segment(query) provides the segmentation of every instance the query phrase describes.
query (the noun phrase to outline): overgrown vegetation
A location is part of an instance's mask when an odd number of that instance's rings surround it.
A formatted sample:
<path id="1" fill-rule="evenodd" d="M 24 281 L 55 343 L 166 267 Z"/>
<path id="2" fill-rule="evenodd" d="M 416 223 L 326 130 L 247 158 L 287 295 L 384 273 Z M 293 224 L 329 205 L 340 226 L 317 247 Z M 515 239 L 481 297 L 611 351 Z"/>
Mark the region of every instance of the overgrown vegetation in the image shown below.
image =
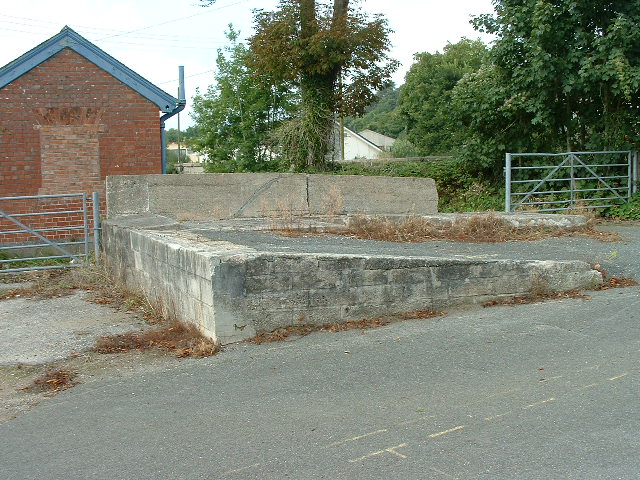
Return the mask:
<path id="1" fill-rule="evenodd" d="M 604 211 L 602 216 L 618 219 L 640 219 L 640 193 L 633 196 L 629 202 L 616 205 L 609 208 Z"/>

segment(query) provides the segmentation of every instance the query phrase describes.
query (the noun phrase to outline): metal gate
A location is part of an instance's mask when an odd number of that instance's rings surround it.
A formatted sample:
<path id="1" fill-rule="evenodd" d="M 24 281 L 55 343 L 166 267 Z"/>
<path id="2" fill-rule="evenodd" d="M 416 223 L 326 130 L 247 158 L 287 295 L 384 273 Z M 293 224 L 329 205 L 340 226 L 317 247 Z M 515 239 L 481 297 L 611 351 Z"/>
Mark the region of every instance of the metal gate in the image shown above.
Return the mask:
<path id="1" fill-rule="evenodd" d="M 555 154 L 545 153 L 507 153 L 505 170 L 506 182 L 505 207 L 506 212 L 530 209 L 545 212 L 564 211 L 574 209 L 588 209 L 605 208 L 620 202 L 626 202 L 637 192 L 638 182 L 638 154 L 630 151 L 603 151 L 601 152 L 571 152 Z"/>
<path id="2" fill-rule="evenodd" d="M 87 193 L 10 197 L 0 197 L 0 273 L 7 273 L 73 267 L 88 263 L 90 256 L 90 231 Z M 99 196 L 94 192 L 92 197 L 93 209 L 93 241 L 96 257 L 99 250 Z"/>

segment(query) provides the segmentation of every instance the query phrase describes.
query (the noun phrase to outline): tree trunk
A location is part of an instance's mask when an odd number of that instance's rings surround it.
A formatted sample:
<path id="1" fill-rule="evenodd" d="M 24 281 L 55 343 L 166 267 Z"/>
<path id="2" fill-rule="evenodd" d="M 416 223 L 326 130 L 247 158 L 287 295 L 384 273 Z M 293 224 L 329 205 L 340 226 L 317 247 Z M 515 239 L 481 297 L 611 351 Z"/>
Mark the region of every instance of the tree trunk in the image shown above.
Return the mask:
<path id="1" fill-rule="evenodd" d="M 313 70 L 302 73 L 300 81 L 301 103 L 301 115 L 300 120 L 307 136 L 311 141 L 304 162 L 307 166 L 321 166 L 326 163 L 326 156 L 332 150 L 333 117 L 336 107 L 336 100 L 335 89 L 340 72 L 340 65 L 335 66 L 325 73 L 311 73 Z M 315 0 L 300 0 L 300 39 L 303 41 L 311 39 L 318 31 Z M 334 8 L 332 18 L 332 32 L 338 39 L 344 35 L 342 31 L 346 23 L 348 11 L 349 0 L 334 0 Z M 310 58 L 309 62 L 317 62 L 317 58 Z"/>

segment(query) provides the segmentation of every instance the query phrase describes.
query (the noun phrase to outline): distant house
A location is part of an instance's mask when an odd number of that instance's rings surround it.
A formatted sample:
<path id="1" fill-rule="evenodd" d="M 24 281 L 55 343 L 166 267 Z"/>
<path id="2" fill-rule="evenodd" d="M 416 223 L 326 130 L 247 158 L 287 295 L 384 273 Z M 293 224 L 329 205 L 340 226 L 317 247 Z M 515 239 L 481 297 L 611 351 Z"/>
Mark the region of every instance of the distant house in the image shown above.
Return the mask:
<path id="1" fill-rule="evenodd" d="M 0 69 L 0 196 L 16 196 L 92 192 L 104 192 L 104 179 L 108 175 L 161 173 L 163 169 L 161 129 L 164 120 L 183 109 L 185 104 L 154 85 L 66 26 L 62 31 Z"/>
<path id="2" fill-rule="evenodd" d="M 348 162 L 364 159 L 371 160 L 381 158 L 385 153 L 386 148 L 385 144 L 379 145 L 370 139 L 363 135 L 355 132 L 346 127 L 343 127 L 344 149 L 344 156 L 341 153 L 342 140 L 340 136 L 340 127 L 336 121 L 334 128 L 334 149 L 333 160 L 339 162 L 343 161 Z M 363 132 L 370 132 L 369 137 L 376 139 L 373 134 L 390 140 L 392 145 L 394 139 L 385 136 L 369 130 Z"/>
<path id="3" fill-rule="evenodd" d="M 384 135 L 369 129 L 361 131 L 358 134 L 385 151 L 389 151 L 395 142 L 394 138 Z"/>

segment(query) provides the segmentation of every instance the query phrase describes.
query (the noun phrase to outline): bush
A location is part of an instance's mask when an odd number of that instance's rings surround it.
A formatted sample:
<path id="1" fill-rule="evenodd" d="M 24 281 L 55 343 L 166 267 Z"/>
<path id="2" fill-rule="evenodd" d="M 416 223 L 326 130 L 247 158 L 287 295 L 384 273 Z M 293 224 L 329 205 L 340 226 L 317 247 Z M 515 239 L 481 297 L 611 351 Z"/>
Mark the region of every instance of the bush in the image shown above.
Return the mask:
<path id="1" fill-rule="evenodd" d="M 640 193 L 637 193 L 631 198 L 629 202 L 613 206 L 609 208 L 603 212 L 603 216 L 608 217 L 622 219 L 640 219 Z"/>

